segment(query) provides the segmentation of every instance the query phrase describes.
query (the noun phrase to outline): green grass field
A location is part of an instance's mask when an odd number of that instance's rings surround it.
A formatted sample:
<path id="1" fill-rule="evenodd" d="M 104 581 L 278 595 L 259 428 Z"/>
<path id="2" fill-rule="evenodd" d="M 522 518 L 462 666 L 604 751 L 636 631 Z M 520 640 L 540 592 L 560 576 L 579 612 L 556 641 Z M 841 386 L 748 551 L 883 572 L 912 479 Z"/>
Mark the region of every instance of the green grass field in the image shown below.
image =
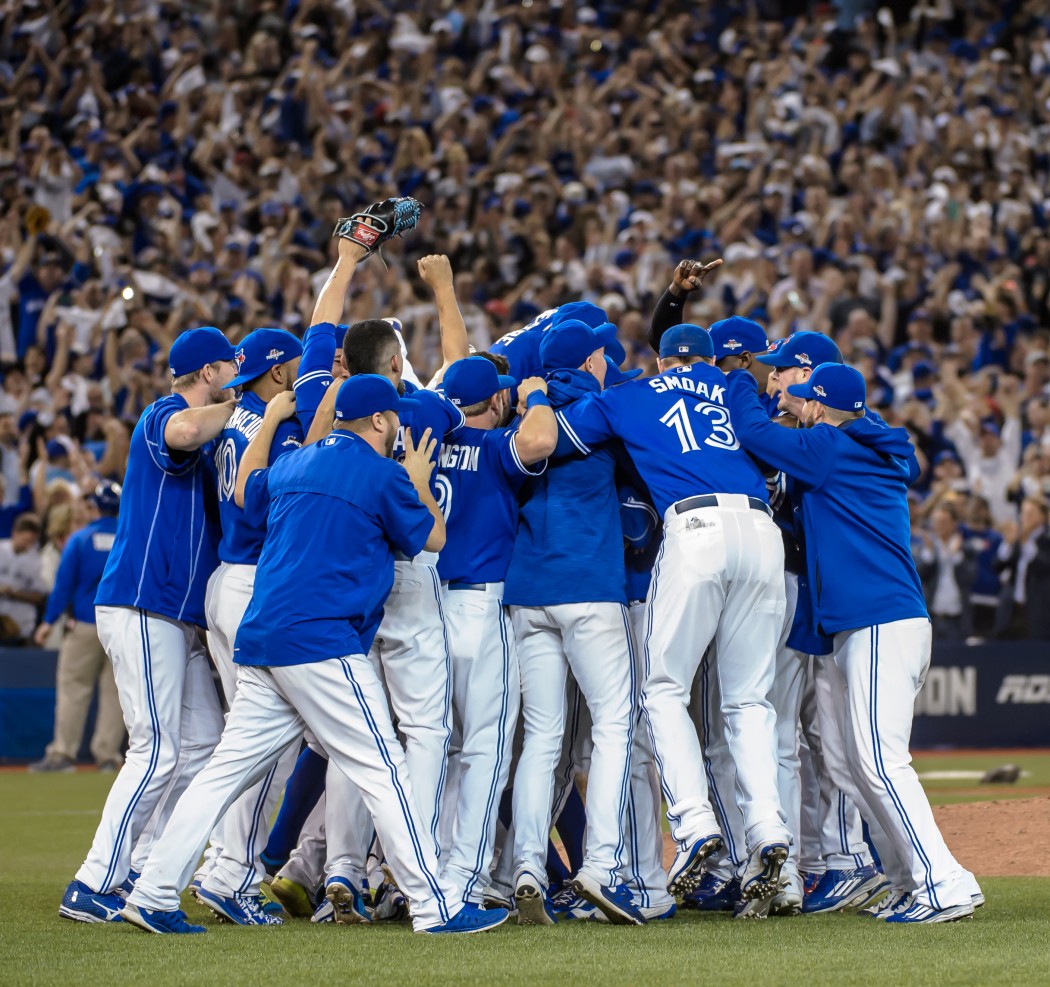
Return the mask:
<path id="1" fill-rule="evenodd" d="M 293 921 L 281 928 L 247 929 L 216 925 L 195 902 L 185 906 L 191 918 L 209 925 L 207 936 L 179 938 L 148 936 L 126 926 L 81 926 L 56 917 L 62 891 L 86 852 L 110 778 L 92 773 L 53 777 L 0 772 L 0 984 L 121 985 L 242 984 L 294 986 L 321 983 L 492 985 L 708 983 L 712 984 L 873 985 L 1047 984 L 1050 977 L 1050 878 L 988 879 L 982 882 L 989 901 L 973 921 L 934 927 L 894 928 L 844 915 L 743 923 L 721 916 L 687 915 L 638 929 L 575 923 L 549 929 L 524 929 L 510 924 L 485 935 L 440 940 L 414 935 L 404 926 L 332 927 Z M 1050 784 L 1050 754 L 916 759 L 919 771 L 978 771 L 1010 760 L 1032 773 L 1017 783 L 1023 789 Z M 935 801 L 957 801 L 978 784 L 965 778 L 929 782 Z M 1008 796 L 1010 788 L 981 786 L 986 799 Z"/>

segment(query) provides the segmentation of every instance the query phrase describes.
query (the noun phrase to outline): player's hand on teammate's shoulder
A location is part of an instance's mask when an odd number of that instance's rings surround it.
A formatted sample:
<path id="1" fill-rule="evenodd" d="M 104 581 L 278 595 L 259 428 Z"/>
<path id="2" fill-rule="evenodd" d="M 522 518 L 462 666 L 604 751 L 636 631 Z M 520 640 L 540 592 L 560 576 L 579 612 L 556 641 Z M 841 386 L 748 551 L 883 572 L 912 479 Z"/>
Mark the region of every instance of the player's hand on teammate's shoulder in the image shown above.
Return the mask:
<path id="1" fill-rule="evenodd" d="M 422 279 L 431 289 L 436 290 L 443 287 L 451 286 L 453 282 L 453 274 L 449 258 L 443 254 L 432 254 L 421 257 L 417 263 L 417 268 Z"/>
<path id="2" fill-rule="evenodd" d="M 294 414 L 296 408 L 294 391 L 285 391 L 278 394 L 268 402 L 265 411 L 265 417 L 278 422 L 286 420 Z"/>
<path id="3" fill-rule="evenodd" d="M 406 427 L 404 431 L 404 441 L 405 451 L 402 463 L 412 481 L 417 487 L 428 485 L 435 466 L 434 453 L 438 444 L 438 438 L 432 436 L 432 431 L 429 427 L 423 432 L 417 445 L 414 441 L 411 428 Z"/>
<path id="4" fill-rule="evenodd" d="M 686 259 L 679 262 L 673 273 L 671 288 L 672 294 L 680 297 L 702 288 L 704 278 L 709 272 L 722 265 L 723 261 L 720 257 L 705 265 L 699 261 Z"/>
<path id="5" fill-rule="evenodd" d="M 527 399 L 530 394 L 537 392 L 547 394 L 547 385 L 545 380 L 539 377 L 532 377 L 524 379 L 517 387 L 518 396 L 517 413 L 523 417 L 527 409 Z"/>

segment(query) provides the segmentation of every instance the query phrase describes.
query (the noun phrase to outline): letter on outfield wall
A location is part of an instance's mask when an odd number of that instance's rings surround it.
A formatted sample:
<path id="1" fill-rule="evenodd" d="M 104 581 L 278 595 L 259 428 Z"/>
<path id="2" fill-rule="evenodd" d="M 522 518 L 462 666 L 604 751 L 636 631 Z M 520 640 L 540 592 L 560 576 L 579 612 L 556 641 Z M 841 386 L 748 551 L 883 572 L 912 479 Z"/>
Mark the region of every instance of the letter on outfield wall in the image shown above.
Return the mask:
<path id="1" fill-rule="evenodd" d="M 931 667 L 928 672 L 925 683 L 916 701 L 915 715 L 944 716 L 975 716 L 977 711 L 977 670 L 975 666 L 961 667 Z"/>

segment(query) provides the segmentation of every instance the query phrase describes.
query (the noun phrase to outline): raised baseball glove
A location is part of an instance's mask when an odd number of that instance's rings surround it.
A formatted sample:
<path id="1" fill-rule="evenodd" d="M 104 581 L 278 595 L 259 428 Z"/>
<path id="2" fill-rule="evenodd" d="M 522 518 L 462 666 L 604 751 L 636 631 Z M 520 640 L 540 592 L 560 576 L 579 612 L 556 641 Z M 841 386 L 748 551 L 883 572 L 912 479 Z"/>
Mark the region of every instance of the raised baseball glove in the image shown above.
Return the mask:
<path id="1" fill-rule="evenodd" d="M 333 232 L 333 236 L 347 239 L 365 248 L 369 256 L 392 238 L 410 231 L 416 226 L 422 206 L 419 201 L 411 197 L 387 198 L 369 206 L 364 210 L 346 218 L 339 219 Z"/>

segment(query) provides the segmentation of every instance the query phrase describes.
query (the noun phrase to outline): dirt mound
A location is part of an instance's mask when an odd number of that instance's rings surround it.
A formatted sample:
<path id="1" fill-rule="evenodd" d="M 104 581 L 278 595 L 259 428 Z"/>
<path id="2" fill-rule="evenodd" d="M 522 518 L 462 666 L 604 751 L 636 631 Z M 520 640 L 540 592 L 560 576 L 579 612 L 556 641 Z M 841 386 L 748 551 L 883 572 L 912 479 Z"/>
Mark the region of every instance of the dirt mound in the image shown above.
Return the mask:
<path id="1" fill-rule="evenodd" d="M 935 816 L 946 842 L 960 863 L 979 877 L 996 876 L 1050 876 L 1050 858 L 1044 853 L 1034 853 L 1033 849 L 1050 847 L 1050 797 L 978 802 L 935 807 Z M 675 849 L 669 835 L 665 833 L 664 847 L 665 867 L 673 861 Z"/>
<path id="2" fill-rule="evenodd" d="M 1050 876 L 1050 860 L 1045 853 L 1032 852 L 1037 848 L 1050 847 L 1050 797 L 957 804 L 935 807 L 935 816 L 948 845 L 959 861 L 977 876 Z"/>

